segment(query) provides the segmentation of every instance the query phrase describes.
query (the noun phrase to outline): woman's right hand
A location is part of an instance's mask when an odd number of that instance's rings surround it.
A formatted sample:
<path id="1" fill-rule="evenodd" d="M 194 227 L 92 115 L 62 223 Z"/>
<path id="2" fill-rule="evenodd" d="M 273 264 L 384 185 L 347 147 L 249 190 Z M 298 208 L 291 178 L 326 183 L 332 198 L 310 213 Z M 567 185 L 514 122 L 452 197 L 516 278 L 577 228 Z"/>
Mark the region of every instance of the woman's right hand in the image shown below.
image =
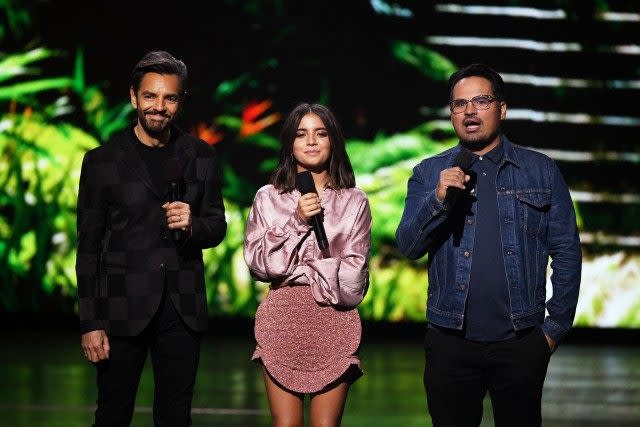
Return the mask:
<path id="1" fill-rule="evenodd" d="M 299 198 L 297 210 L 300 216 L 307 221 L 309 221 L 311 217 L 321 212 L 321 201 L 319 197 L 316 193 L 306 193 Z"/>

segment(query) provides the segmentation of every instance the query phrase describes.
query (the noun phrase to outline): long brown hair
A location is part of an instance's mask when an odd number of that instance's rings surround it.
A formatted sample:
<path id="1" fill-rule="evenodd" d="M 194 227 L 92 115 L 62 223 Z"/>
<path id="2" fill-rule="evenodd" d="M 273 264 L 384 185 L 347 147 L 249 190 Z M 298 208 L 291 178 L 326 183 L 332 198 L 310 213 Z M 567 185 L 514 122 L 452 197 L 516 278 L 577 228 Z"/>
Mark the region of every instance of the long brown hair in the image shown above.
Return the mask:
<path id="1" fill-rule="evenodd" d="M 279 162 L 269 181 L 274 187 L 282 192 L 289 192 L 295 189 L 295 179 L 297 171 L 297 165 L 293 157 L 293 143 L 296 137 L 299 125 L 303 117 L 308 114 L 315 114 L 320 118 L 327 130 L 330 142 L 331 152 L 328 168 L 329 184 L 332 188 L 338 189 L 355 187 L 355 176 L 349 159 L 345 149 L 344 137 L 340 127 L 334 115 L 328 107 L 319 104 L 300 103 L 291 111 L 285 120 L 280 135 L 281 146 Z"/>

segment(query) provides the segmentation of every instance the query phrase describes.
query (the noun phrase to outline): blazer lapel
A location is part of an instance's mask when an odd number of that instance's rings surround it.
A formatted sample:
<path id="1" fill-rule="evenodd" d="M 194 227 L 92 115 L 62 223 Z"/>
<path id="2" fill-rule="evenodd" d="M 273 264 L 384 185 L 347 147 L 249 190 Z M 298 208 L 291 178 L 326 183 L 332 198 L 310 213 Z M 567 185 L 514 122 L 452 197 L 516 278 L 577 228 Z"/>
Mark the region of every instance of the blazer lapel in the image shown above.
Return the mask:
<path id="1" fill-rule="evenodd" d="M 193 145 L 189 142 L 189 138 L 187 134 L 175 128 L 175 132 L 179 132 L 179 136 L 175 142 L 174 154 L 178 159 L 181 168 L 181 172 L 183 180 L 183 184 L 197 181 L 196 170 L 196 157 Z"/>
<path id="2" fill-rule="evenodd" d="M 192 146 L 187 141 L 186 134 L 180 131 L 174 127 L 173 131 L 179 132 L 178 136 L 175 141 L 174 156 L 177 158 L 180 165 L 180 169 L 182 174 L 183 180 L 189 181 L 190 171 L 192 168 L 192 163 L 195 157 Z"/>

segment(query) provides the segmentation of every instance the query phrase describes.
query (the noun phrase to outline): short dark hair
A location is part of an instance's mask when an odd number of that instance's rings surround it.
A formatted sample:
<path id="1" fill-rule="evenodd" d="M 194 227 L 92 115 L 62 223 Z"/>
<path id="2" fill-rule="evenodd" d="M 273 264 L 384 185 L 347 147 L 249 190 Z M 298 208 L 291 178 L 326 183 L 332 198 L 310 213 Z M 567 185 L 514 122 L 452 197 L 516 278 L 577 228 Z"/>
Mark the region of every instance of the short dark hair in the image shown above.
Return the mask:
<path id="1" fill-rule="evenodd" d="M 331 147 L 331 153 L 328 167 L 329 183 L 334 189 L 350 188 L 355 187 L 355 176 L 345 148 L 345 143 L 343 134 L 339 124 L 331 110 L 325 106 L 318 104 L 300 103 L 290 112 L 283 124 L 280 135 L 281 151 L 278 165 L 271 177 L 270 182 L 274 187 L 282 192 L 289 192 L 295 189 L 295 179 L 297 171 L 297 165 L 293 158 L 293 144 L 296 137 L 299 125 L 303 117 L 308 114 L 315 114 L 321 119 L 327 131 Z"/>
<path id="2" fill-rule="evenodd" d="M 165 75 L 176 75 L 179 79 L 181 94 L 183 97 L 186 92 L 187 68 L 183 61 L 177 59 L 165 51 L 153 51 L 146 54 L 134 67 L 131 77 L 131 86 L 136 94 L 142 79 L 145 74 L 152 72 Z"/>
<path id="3" fill-rule="evenodd" d="M 487 65 L 475 63 L 464 67 L 455 72 L 450 76 L 448 86 L 449 84 L 449 92 L 450 100 L 452 100 L 454 86 L 463 78 L 475 76 L 485 78 L 490 82 L 493 96 L 499 101 L 505 101 L 504 81 L 498 73 Z"/>

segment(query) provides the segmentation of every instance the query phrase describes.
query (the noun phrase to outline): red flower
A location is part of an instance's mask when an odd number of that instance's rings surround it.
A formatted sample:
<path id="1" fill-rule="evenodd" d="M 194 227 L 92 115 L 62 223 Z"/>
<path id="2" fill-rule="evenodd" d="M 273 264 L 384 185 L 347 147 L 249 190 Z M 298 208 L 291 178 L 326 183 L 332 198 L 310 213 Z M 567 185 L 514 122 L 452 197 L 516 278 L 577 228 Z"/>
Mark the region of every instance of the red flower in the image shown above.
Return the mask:
<path id="1" fill-rule="evenodd" d="M 259 120 L 258 117 L 270 108 L 272 103 L 269 99 L 261 102 L 251 102 L 245 107 L 242 113 L 242 122 L 240 130 L 240 136 L 246 137 L 258 133 L 264 129 L 280 120 L 281 115 L 278 113 L 273 113 L 266 116 Z"/>
<path id="2" fill-rule="evenodd" d="M 210 127 L 204 122 L 199 122 L 196 128 L 196 133 L 197 137 L 203 140 L 209 144 L 209 145 L 213 145 L 219 142 L 223 139 L 223 134 L 220 132 Z"/>

